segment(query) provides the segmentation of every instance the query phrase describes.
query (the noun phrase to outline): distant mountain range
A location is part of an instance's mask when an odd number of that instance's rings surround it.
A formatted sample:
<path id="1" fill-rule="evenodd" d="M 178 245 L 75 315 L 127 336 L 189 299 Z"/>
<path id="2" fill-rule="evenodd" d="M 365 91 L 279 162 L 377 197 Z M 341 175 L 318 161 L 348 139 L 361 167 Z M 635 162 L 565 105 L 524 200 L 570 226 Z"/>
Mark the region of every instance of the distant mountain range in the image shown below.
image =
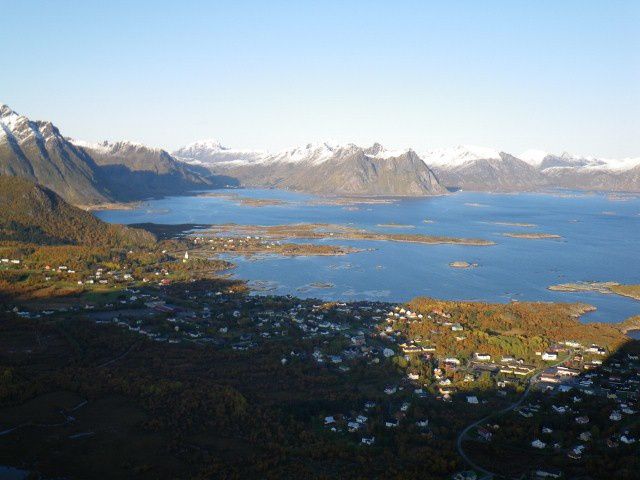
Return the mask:
<path id="1" fill-rule="evenodd" d="M 378 143 L 366 149 L 352 144 L 341 146 L 333 146 L 327 143 L 313 144 L 278 153 L 272 153 L 230 150 L 211 142 L 198 142 L 172 153 L 178 158 L 196 165 L 207 166 L 213 172 L 238 179 L 243 185 L 285 188 L 323 194 L 358 195 L 383 195 L 416 196 L 444 194 L 448 191 L 440 184 L 432 171 L 413 150 L 401 151 L 387 151 Z"/>
<path id="2" fill-rule="evenodd" d="M 367 148 L 355 145 L 310 144 L 279 152 L 229 149 L 216 141 L 198 141 L 170 153 L 133 142 L 104 142 L 91 144 L 66 137 L 49 121 L 34 121 L 15 112 L 5 105 L 0 105 L 0 175 L 23 177 L 51 189 L 71 203 L 86 205 L 107 202 L 136 200 L 222 186 L 252 186 L 290 189 L 322 194 L 409 196 L 439 195 L 455 189 L 504 192 L 559 188 L 640 192 L 640 157 L 615 160 L 531 151 L 515 155 L 492 149 L 467 146 L 420 152 L 411 149 L 389 150 L 377 143 Z"/>
<path id="3" fill-rule="evenodd" d="M 389 151 L 379 144 L 364 148 L 353 145 L 335 146 L 328 144 L 313 144 L 276 153 L 246 150 L 235 150 L 222 146 L 218 141 L 206 140 L 193 143 L 173 152 L 174 156 L 190 164 L 204 166 L 217 173 L 235 176 L 245 185 L 291 188 L 322 193 L 352 193 L 363 194 L 384 192 L 391 195 L 441 194 L 444 188 L 499 192 L 536 190 L 544 188 L 560 188 L 594 190 L 640 191 L 640 157 L 615 160 L 576 156 L 565 153 L 558 155 L 537 151 L 528 151 L 518 156 L 489 148 L 466 146 L 420 152 L 411 150 Z M 413 177 L 406 171 L 412 168 L 418 169 Z M 375 175 L 366 175 L 369 170 L 375 170 Z"/>

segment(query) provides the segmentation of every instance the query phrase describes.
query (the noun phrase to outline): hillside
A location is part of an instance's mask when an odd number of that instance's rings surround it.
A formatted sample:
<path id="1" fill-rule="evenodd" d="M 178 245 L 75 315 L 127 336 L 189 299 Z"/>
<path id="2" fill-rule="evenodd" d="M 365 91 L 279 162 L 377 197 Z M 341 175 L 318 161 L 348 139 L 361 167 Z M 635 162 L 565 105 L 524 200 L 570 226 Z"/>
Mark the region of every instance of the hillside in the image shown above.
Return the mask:
<path id="1" fill-rule="evenodd" d="M 91 214 L 69 204 L 51 190 L 24 179 L 5 176 L 0 176 L 0 240 L 11 240 L 50 244 L 77 244 L 98 246 L 151 244 L 155 238 L 148 232 L 119 225 L 108 224 L 98 219 Z"/>
<path id="2" fill-rule="evenodd" d="M 206 188 L 212 186 L 214 180 L 210 177 L 209 172 L 202 173 L 197 171 L 197 167 L 190 166 L 179 161 L 162 149 L 148 147 L 141 144 L 130 142 L 103 142 L 95 144 L 90 144 L 71 140 L 77 147 L 91 157 L 101 172 L 105 186 L 120 200 L 124 201 L 150 197 L 181 193 L 189 190 Z M 133 184 L 136 188 L 132 189 Z"/>

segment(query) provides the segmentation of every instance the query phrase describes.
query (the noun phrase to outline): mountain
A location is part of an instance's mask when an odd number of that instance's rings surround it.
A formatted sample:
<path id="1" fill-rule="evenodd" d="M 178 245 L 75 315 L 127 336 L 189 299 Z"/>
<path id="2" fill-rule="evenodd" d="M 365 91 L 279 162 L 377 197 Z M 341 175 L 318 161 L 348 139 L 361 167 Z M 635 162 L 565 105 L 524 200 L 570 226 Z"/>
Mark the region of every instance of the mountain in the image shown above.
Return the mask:
<path id="1" fill-rule="evenodd" d="M 540 150 L 530 150 L 516 156 L 493 149 L 469 146 L 460 146 L 451 148 L 424 152 L 420 155 L 436 174 L 442 183 L 449 188 L 461 188 L 467 190 L 504 192 L 515 191 L 526 191 L 553 188 L 612 191 L 640 191 L 640 180 L 637 173 L 640 166 L 640 158 L 608 159 L 572 155 L 565 152 L 559 155 L 546 153 Z"/>
<path id="2" fill-rule="evenodd" d="M 33 121 L 26 117 L 18 114 L 5 105 L 0 105 L 0 175 L 23 177 L 50 188 L 72 204 L 92 204 L 105 202 L 137 200 L 160 195 L 182 193 L 189 190 L 210 187 L 214 182 L 208 171 L 182 163 L 163 150 L 127 142 L 90 144 L 65 138 L 50 121 Z"/>
<path id="3" fill-rule="evenodd" d="M 134 200 L 147 197 L 181 193 L 185 191 L 197 188 L 206 188 L 213 185 L 213 179 L 209 178 L 209 172 L 183 163 L 179 161 L 162 149 L 148 147 L 138 143 L 122 141 L 118 142 L 104 142 L 93 144 L 75 140 L 70 140 L 74 145 L 93 159 L 102 174 L 104 185 L 120 200 Z M 136 188 L 132 189 L 133 184 Z"/>
<path id="4" fill-rule="evenodd" d="M 604 167 L 585 167 L 581 168 L 569 167 L 548 167 L 543 170 L 543 174 L 549 185 L 561 188 L 606 191 L 615 191 L 640 192 L 640 162 L 637 166 L 626 169 L 615 169 Z"/>
<path id="5" fill-rule="evenodd" d="M 430 164 L 441 182 L 448 187 L 479 191 L 511 191 L 534 190 L 546 185 L 546 180 L 537 168 L 526 162 L 506 153 L 486 148 L 458 146 L 453 148 L 427 152 L 422 155 L 425 161 Z"/>
<path id="6" fill-rule="evenodd" d="M 100 172 L 91 157 L 65 139 L 50 121 L 31 121 L 26 117 L 18 114 L 5 105 L 0 105 L 0 175 L 6 175 L 22 177 L 47 186 L 71 202 L 84 203 L 96 203 L 112 200 L 112 193 L 102 184 Z"/>
<path id="7" fill-rule="evenodd" d="M 311 144 L 276 153 L 236 150 L 222 147 L 217 143 L 208 146 L 206 142 L 198 142 L 173 153 L 184 161 L 207 166 L 213 172 L 237 179 L 243 185 L 291 189 L 314 193 L 344 195 L 370 195 L 415 196 L 446 194 L 447 190 L 441 185 L 436 176 L 413 150 L 388 151 L 378 143 L 366 149 L 355 145 L 335 146 L 327 143 Z"/>
<path id="8" fill-rule="evenodd" d="M 231 149 L 214 140 L 197 141 L 170 154 L 164 150 L 130 142 L 104 142 L 92 144 L 64 137 L 50 121 L 33 121 L 4 105 L 0 105 L 0 174 L 25 178 L 49 188 L 71 203 L 84 204 L 137 200 L 215 187 L 242 185 L 291 189 L 323 194 L 412 196 L 439 195 L 456 188 L 485 191 L 521 191 L 555 188 L 632 191 L 640 192 L 638 173 L 640 158 L 612 159 L 548 153 L 540 150 L 530 150 L 517 156 L 491 148 L 463 146 L 417 153 L 410 149 L 390 151 L 378 144 L 365 148 L 355 145 L 309 144 L 275 153 L 263 151 Z"/>
<path id="9" fill-rule="evenodd" d="M 216 140 L 210 139 L 193 142 L 171 153 L 176 157 L 179 158 L 189 159 L 198 163 L 202 163 L 204 164 L 217 162 L 217 158 L 225 154 L 223 152 L 231 152 L 231 149 L 224 146 Z"/>
<path id="10" fill-rule="evenodd" d="M 147 232 L 119 225 L 105 223 L 87 212 L 69 204 L 51 190 L 26 179 L 0 175 L 0 239 L 52 244 L 100 245 L 109 246 L 150 244 L 155 241 L 154 236 Z"/>

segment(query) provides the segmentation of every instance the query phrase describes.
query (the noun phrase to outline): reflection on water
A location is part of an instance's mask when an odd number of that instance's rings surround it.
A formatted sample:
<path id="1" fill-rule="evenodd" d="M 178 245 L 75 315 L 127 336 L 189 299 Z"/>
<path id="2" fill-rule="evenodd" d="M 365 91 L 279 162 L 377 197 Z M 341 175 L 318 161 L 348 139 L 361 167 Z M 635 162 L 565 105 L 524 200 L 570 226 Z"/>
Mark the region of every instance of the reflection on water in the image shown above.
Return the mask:
<path id="1" fill-rule="evenodd" d="M 426 245 L 391 242 L 323 240 L 317 242 L 352 246 L 367 250 L 345 257 L 265 257 L 258 260 L 233 259 L 239 266 L 233 271 L 236 277 L 260 282 L 257 289 L 268 292 L 326 299 L 352 300 L 359 299 L 404 301 L 420 294 L 439 298 L 506 302 L 514 300 L 583 302 L 595 305 L 598 310 L 583 317 L 584 321 L 618 321 L 640 312 L 640 303 L 628 298 L 591 292 L 568 293 L 547 291 L 549 285 L 578 281 L 615 281 L 623 283 L 640 283 L 640 198 L 633 196 L 619 202 L 604 194 L 563 193 L 557 194 L 488 194 L 463 192 L 441 197 L 408 199 L 387 203 L 361 205 L 356 209 L 319 202 L 315 196 L 275 190 L 242 190 L 242 196 L 260 199 L 276 199 L 286 201 L 283 205 L 258 207 L 243 206 L 221 197 L 173 197 L 151 201 L 135 210 L 97 212 L 98 216 L 108 221 L 123 223 L 155 222 L 168 224 L 189 223 L 228 223 L 274 225 L 298 222 L 343 224 L 375 231 L 397 233 L 397 225 L 411 226 L 410 233 L 479 238 L 495 241 L 496 246 Z M 508 232 L 557 234 L 562 239 L 527 239 L 504 237 Z M 471 269 L 451 268 L 453 261 L 479 265 Z M 314 284 L 332 285 L 326 288 L 308 288 Z"/>
<path id="2" fill-rule="evenodd" d="M 30 472 L 22 470 L 16 468 L 4 466 L 0 466 L 0 480 L 22 480 L 27 478 Z"/>

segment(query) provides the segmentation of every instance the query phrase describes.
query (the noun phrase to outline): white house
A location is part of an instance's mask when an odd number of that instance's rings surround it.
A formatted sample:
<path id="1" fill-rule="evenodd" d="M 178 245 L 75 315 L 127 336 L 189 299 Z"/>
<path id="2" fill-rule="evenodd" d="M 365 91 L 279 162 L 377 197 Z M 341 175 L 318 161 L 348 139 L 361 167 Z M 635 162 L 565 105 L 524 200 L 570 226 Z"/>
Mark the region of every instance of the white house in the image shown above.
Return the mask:
<path id="1" fill-rule="evenodd" d="M 546 448 L 546 443 L 538 439 L 535 439 L 535 440 L 531 442 L 531 446 L 538 449 L 542 449 Z"/>
<path id="2" fill-rule="evenodd" d="M 362 444 L 367 445 L 373 445 L 375 441 L 375 437 L 362 437 L 361 442 Z"/>

